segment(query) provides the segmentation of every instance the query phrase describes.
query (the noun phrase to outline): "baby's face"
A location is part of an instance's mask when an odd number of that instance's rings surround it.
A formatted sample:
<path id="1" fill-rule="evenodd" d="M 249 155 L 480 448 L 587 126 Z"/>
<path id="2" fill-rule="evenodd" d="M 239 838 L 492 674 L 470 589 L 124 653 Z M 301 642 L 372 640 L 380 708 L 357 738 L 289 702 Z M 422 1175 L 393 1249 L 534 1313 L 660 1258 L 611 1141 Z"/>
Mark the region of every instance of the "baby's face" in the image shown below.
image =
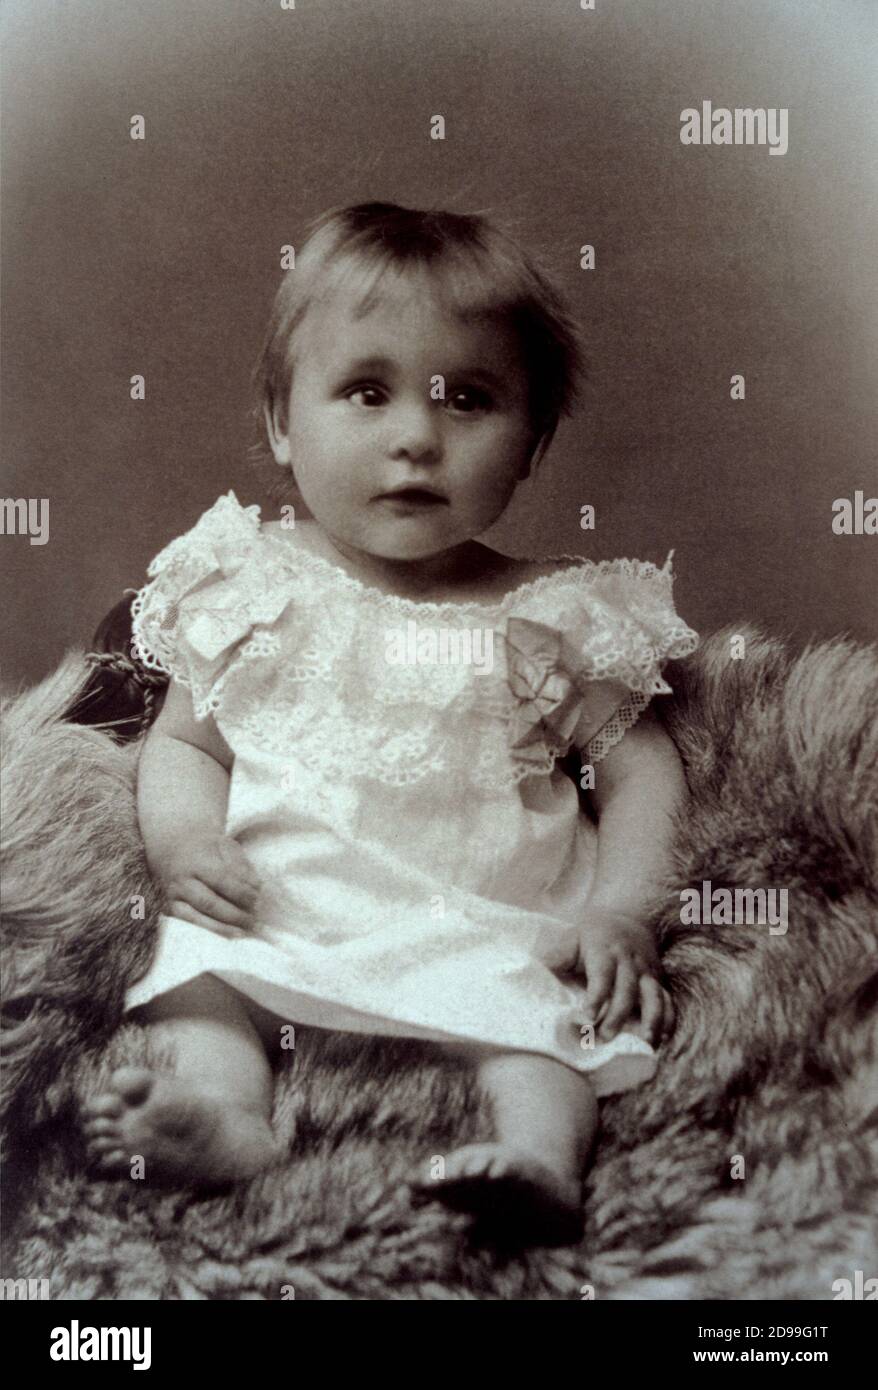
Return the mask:
<path id="1" fill-rule="evenodd" d="M 534 440 L 528 413 L 528 384 L 517 334 L 498 318 L 464 322 L 421 291 L 406 287 L 381 297 L 364 317 L 354 318 L 351 298 L 339 292 L 327 304 L 312 308 L 299 328 L 286 434 L 276 435 L 272 445 L 278 463 L 290 463 L 301 494 L 316 521 L 339 547 L 398 561 L 437 555 L 484 532 L 504 511 L 520 478 L 526 475 Z M 438 397 L 436 377 L 443 378 L 444 399 Z"/>

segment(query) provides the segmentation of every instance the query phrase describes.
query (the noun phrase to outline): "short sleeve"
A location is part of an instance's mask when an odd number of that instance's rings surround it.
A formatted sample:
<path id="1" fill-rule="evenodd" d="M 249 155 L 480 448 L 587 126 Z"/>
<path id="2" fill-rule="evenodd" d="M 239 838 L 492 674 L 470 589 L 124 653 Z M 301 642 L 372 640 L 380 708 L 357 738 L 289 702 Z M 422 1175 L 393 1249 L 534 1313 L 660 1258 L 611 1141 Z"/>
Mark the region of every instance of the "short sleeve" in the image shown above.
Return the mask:
<path id="1" fill-rule="evenodd" d="M 697 647 L 698 637 L 675 612 L 672 594 L 671 552 L 662 570 L 647 562 L 625 559 L 581 565 L 561 573 L 556 584 L 548 584 L 540 591 L 541 621 L 515 616 L 508 620 L 506 634 L 509 685 L 516 702 L 512 719 L 513 751 L 521 759 L 544 763 L 574 745 L 588 763 L 600 762 L 638 718 L 654 695 L 672 693 L 662 674 L 663 663 L 689 654 Z"/>
<path id="2" fill-rule="evenodd" d="M 195 716 L 200 719 L 218 707 L 221 689 L 232 660 L 256 624 L 273 623 L 289 601 L 273 577 L 259 561 L 259 507 L 242 507 L 231 491 L 207 510 L 192 529 L 175 539 L 153 559 L 148 568 L 149 581 L 136 595 L 132 603 L 132 649 L 147 668 L 161 670 L 192 690 Z"/>
<path id="3" fill-rule="evenodd" d="M 583 695 L 573 742 L 588 763 L 601 761 L 633 725 L 654 696 L 673 692 L 661 673 L 665 662 L 691 654 L 698 646 L 698 636 L 678 617 L 673 600 L 672 551 L 661 569 L 648 562 L 622 559 L 598 565 L 593 573 L 585 575 L 579 610 L 566 634 L 578 651 L 576 678 Z"/>

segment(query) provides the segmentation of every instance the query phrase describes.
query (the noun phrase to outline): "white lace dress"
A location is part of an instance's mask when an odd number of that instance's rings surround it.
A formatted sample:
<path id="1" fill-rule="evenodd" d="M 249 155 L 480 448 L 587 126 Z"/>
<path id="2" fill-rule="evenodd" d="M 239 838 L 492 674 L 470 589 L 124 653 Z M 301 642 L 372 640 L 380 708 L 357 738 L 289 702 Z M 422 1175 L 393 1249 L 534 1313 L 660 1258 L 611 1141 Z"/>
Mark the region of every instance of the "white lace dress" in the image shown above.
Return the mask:
<path id="1" fill-rule="evenodd" d="M 597 832 L 557 759 L 574 746 L 591 765 L 600 761 L 656 694 L 669 692 L 659 665 L 693 650 L 698 639 L 673 611 L 671 569 L 633 560 L 579 561 L 513 591 L 494 604 L 432 604 L 387 596 L 299 546 L 296 535 L 265 532 L 256 506 L 242 507 L 231 491 L 153 560 L 133 607 L 134 640 L 141 659 L 190 688 L 197 718 L 211 713 L 234 755 L 226 823 L 262 880 L 253 933 L 231 939 L 165 915 L 150 973 L 127 993 L 127 1010 L 208 971 L 293 1024 L 437 1040 L 470 1040 L 547 1055 L 592 1076 L 598 1095 L 628 1089 L 653 1075 L 656 1055 L 635 1024 L 608 1043 L 596 1042 L 584 1009 L 585 981 L 572 973 L 595 856 Z"/>

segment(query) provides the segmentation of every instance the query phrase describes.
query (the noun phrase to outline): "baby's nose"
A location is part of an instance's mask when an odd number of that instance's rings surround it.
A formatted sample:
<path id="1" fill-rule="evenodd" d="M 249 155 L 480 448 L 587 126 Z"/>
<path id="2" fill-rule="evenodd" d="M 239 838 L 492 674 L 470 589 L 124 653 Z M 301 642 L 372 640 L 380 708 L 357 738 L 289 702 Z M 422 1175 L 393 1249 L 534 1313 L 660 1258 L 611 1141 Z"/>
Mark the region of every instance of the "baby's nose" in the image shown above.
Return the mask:
<path id="1" fill-rule="evenodd" d="M 441 431 L 436 412 L 431 403 L 406 406 L 400 409 L 393 422 L 391 441 L 391 457 L 405 456 L 423 461 L 438 460 L 442 451 Z"/>

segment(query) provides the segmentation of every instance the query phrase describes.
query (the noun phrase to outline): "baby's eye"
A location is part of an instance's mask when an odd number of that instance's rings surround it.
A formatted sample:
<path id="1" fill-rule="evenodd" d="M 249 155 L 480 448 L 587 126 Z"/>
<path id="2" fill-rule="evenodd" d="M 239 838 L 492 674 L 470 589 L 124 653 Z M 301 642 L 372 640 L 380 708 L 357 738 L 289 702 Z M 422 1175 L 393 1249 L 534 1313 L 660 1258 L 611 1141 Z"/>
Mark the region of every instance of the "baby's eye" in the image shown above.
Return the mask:
<path id="1" fill-rule="evenodd" d="M 470 413 L 475 410 L 488 408 L 491 403 L 491 398 L 488 392 L 480 388 L 461 388 L 451 393 L 447 398 L 449 404 L 454 404 L 454 408 L 464 413 Z"/>
<path id="2" fill-rule="evenodd" d="M 362 397 L 361 404 L 370 408 L 379 405 L 383 403 L 383 393 L 380 388 L 370 385 L 357 387 L 346 393 L 347 399 L 352 400 L 358 396 Z"/>

